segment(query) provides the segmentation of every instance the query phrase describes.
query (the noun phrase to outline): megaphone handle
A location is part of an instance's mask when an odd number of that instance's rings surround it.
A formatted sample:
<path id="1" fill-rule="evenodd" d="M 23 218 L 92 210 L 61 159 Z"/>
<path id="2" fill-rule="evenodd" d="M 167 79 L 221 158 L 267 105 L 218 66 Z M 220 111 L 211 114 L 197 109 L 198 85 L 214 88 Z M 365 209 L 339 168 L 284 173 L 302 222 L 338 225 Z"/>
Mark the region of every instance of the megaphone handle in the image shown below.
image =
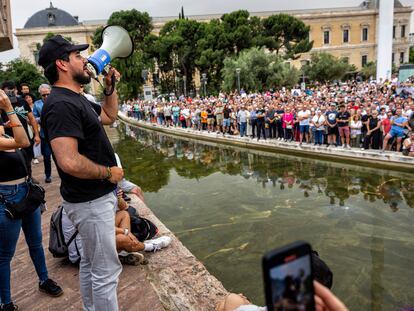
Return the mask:
<path id="1" fill-rule="evenodd" d="M 111 77 L 111 88 L 109 92 L 107 92 L 105 88 L 103 92 L 105 96 L 111 96 L 113 93 L 115 88 L 116 78 L 114 73 Z"/>

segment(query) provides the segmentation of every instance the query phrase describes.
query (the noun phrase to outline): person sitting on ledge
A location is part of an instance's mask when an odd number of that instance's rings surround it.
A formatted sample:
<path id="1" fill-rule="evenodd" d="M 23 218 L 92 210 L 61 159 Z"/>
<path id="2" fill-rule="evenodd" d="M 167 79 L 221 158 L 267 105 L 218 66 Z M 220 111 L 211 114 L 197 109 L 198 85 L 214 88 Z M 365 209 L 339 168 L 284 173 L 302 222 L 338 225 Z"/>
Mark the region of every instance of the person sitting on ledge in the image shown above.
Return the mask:
<path id="1" fill-rule="evenodd" d="M 402 154 L 406 156 L 414 157 L 414 131 L 413 131 L 408 134 L 408 138 L 407 138 L 403 141 Z"/>
<path id="2" fill-rule="evenodd" d="M 335 311 L 345 311 L 349 310 L 345 306 L 330 290 L 333 283 L 333 273 L 327 265 L 319 256 L 317 252 L 313 250 L 312 255 L 312 259 L 314 278 L 315 302 L 316 310 Z M 242 294 L 231 293 L 225 297 L 226 298 L 217 304 L 215 311 L 267 311 L 267 307 L 261 307 L 254 305 Z"/>
<path id="3" fill-rule="evenodd" d="M 163 236 L 150 240 L 140 242 L 131 231 L 131 220 L 128 211 L 128 205 L 122 197 L 123 193 L 122 190 L 118 190 L 118 210 L 115 217 L 116 247 L 118 251 L 120 261 L 125 264 L 136 265 L 141 263 L 145 263 L 144 255 L 137 252 L 141 251 L 154 252 L 168 246 L 171 242 L 171 238 L 168 236 Z M 82 251 L 82 242 L 80 236 L 77 235 L 73 242 L 68 245 L 69 259 L 72 263 L 76 264 L 80 262 Z M 63 208 L 62 215 L 62 228 L 66 244 L 76 231 L 76 230 Z"/>

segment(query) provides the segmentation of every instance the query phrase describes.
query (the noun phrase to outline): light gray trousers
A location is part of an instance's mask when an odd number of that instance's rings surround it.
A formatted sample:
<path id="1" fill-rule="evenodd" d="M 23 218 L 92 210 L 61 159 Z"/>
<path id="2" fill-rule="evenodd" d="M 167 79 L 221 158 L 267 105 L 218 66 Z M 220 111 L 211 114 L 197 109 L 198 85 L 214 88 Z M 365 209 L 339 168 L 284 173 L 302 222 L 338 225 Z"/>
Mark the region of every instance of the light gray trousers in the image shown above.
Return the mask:
<path id="1" fill-rule="evenodd" d="M 110 193 L 92 201 L 80 203 L 70 203 L 63 200 L 63 206 L 68 216 L 78 231 L 82 242 L 82 248 L 79 277 L 80 275 L 80 289 L 83 301 L 85 311 L 118 311 L 117 290 L 118 279 L 122 269 L 116 248 L 115 225 L 115 215 L 117 199 L 114 193 Z"/>

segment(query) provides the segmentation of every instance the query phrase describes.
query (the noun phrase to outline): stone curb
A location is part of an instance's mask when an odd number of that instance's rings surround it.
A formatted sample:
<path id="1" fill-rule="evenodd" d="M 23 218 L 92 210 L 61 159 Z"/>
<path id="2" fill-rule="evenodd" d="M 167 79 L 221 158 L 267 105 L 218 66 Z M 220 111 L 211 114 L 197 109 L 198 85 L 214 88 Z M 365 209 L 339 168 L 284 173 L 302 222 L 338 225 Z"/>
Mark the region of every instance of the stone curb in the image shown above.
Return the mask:
<path id="1" fill-rule="evenodd" d="M 137 196 L 131 194 L 131 206 L 137 208 L 139 215 L 152 221 L 158 227 L 160 235 L 167 235 L 172 238 L 172 242 L 170 246 L 155 253 L 144 253 L 149 263 L 144 266 L 146 271 L 147 277 L 157 294 L 165 309 L 169 311 L 214 311 L 217 303 L 223 299 L 228 293 L 221 283 L 213 276 L 209 273 L 205 267 L 153 213 Z"/>
<path id="2" fill-rule="evenodd" d="M 180 128 L 169 128 L 152 123 L 137 120 L 130 118 L 119 112 L 118 115 L 119 119 L 132 125 L 143 128 L 160 132 L 169 135 L 200 140 L 226 145 L 231 145 L 251 149 L 255 149 L 273 152 L 274 153 L 281 153 L 297 155 L 309 158 L 323 159 L 343 163 L 347 163 L 367 166 L 379 168 L 396 170 L 414 173 L 414 158 L 405 156 L 399 153 L 385 151 L 383 154 L 376 150 L 367 150 L 363 151 L 356 148 L 349 149 L 335 148 L 331 148 L 309 145 L 300 145 L 294 142 L 293 143 L 273 140 L 257 141 L 247 137 L 242 138 L 238 136 L 234 136 L 211 133 Z"/>

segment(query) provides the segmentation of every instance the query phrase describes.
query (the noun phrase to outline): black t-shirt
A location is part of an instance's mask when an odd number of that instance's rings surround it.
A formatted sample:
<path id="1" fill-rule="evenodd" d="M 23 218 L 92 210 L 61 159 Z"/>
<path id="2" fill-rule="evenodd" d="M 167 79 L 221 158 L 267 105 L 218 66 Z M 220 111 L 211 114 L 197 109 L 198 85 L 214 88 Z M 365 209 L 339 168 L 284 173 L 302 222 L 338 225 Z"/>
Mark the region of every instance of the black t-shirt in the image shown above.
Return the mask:
<path id="1" fill-rule="evenodd" d="M 340 120 L 346 120 L 349 122 L 338 122 L 338 127 L 344 127 L 349 125 L 349 123 L 350 113 L 347 111 L 343 111 L 345 112 L 339 112 L 337 116 L 337 119 Z"/>
<path id="2" fill-rule="evenodd" d="M 224 119 L 228 119 L 230 116 L 231 110 L 228 108 L 224 108 L 223 111 L 223 115 Z"/>
<path id="3" fill-rule="evenodd" d="M 205 111 L 207 111 L 208 117 L 209 118 L 214 118 L 214 115 L 212 109 L 209 108 Z"/>
<path id="4" fill-rule="evenodd" d="M 23 163 L 21 158 L 17 152 L 0 151 L 0 182 L 10 181 L 22 178 L 27 176 L 26 170 Z"/>
<path id="5" fill-rule="evenodd" d="M 28 114 L 32 111 L 28 103 L 23 99 L 19 97 L 17 97 L 17 102 L 12 104 L 13 107 L 15 112 L 18 113 L 17 115 L 20 121 L 28 136 L 29 138 L 28 125 Z M 2 121 L 4 123 L 5 123 L 9 120 L 7 114 L 3 111 L 1 115 Z M 8 135 L 13 137 L 13 132 L 12 128 L 5 128 L 5 133 Z"/>
<path id="6" fill-rule="evenodd" d="M 333 110 L 334 111 L 328 111 L 326 112 L 327 122 L 332 125 L 336 123 L 337 115 L 338 115 L 337 111 Z"/>
<path id="7" fill-rule="evenodd" d="M 107 137 L 100 119 L 101 107 L 98 105 L 88 101 L 84 96 L 65 88 L 53 87 L 51 93 L 48 97 L 44 105 L 41 116 L 42 124 L 46 138 L 49 143 L 54 139 L 60 137 L 69 137 L 76 138 L 78 143 L 78 152 L 92 161 L 98 164 L 111 167 L 116 166 L 116 162 L 113 149 Z M 70 175 L 66 173 L 57 165 L 58 172 L 62 181 L 60 190 L 63 198 L 67 201 L 73 203 L 87 202 L 98 198 L 115 190 L 116 185 L 106 180 L 92 179 L 81 179 Z"/>
<path id="8" fill-rule="evenodd" d="M 363 131 L 367 131 L 367 127 L 365 123 L 372 117 L 366 114 L 361 117 L 362 126 L 361 130 Z"/>

